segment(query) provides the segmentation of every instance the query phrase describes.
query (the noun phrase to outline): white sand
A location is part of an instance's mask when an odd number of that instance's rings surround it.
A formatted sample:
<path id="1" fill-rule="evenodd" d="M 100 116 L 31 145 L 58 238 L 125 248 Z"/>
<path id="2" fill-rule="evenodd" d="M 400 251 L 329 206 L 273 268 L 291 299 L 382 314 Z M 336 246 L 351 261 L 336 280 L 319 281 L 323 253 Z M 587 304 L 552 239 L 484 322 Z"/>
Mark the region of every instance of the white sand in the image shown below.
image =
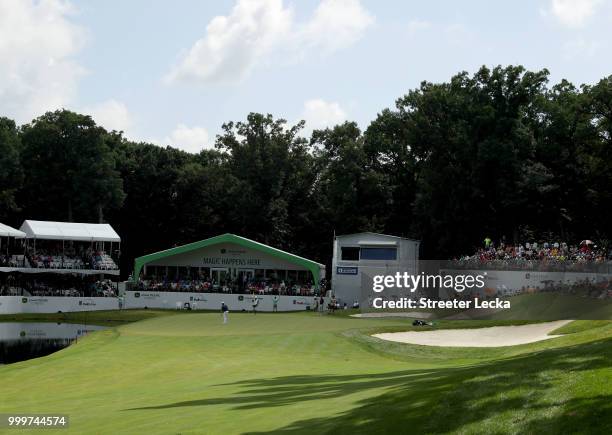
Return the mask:
<path id="1" fill-rule="evenodd" d="M 393 317 L 417 319 L 426 319 L 431 317 L 431 313 L 423 312 L 371 312 L 369 313 L 352 314 L 351 317 L 366 318 L 387 318 L 385 317 L 393 318 Z"/>
<path id="2" fill-rule="evenodd" d="M 458 347 L 498 347 L 518 345 L 559 337 L 558 335 L 548 335 L 548 333 L 572 321 L 570 319 L 550 322 L 515 326 L 499 326 L 483 328 L 465 329 L 455 329 L 414 331 L 393 333 L 380 333 L 372 336 L 382 339 L 397 342 L 431 346 Z"/>

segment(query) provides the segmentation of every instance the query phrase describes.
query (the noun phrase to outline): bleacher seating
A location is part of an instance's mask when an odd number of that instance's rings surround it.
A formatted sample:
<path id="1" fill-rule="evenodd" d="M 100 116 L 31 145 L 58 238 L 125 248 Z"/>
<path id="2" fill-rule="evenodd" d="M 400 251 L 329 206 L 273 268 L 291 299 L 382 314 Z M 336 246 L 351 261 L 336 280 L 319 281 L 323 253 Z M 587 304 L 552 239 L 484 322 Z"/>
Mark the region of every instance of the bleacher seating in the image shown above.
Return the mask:
<path id="1" fill-rule="evenodd" d="M 92 257 L 92 264 L 94 269 L 99 270 L 114 270 L 118 269 L 116 264 L 110 255 L 109 255 L 104 252 L 96 252 Z"/>
<path id="2" fill-rule="evenodd" d="M 26 268 L 45 269 L 84 269 L 107 270 L 118 270 L 118 266 L 111 256 L 103 252 L 83 257 L 75 256 L 49 255 L 44 254 L 12 255 L 0 255 L 0 267 Z"/>

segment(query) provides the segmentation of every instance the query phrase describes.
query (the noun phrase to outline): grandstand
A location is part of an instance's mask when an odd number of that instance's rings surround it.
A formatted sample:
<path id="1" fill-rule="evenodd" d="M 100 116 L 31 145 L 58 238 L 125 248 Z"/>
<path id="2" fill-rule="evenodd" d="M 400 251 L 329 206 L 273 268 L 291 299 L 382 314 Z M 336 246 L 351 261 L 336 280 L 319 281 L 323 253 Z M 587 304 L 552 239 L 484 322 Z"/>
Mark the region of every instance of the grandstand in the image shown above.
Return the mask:
<path id="1" fill-rule="evenodd" d="M 589 272 L 612 273 L 612 249 L 608 251 L 599 244 L 586 239 L 578 243 L 536 241 L 520 243 L 514 245 L 501 242 L 496 244 L 486 239 L 485 246 L 481 247 L 473 255 L 465 255 L 447 262 L 447 267 L 459 269 L 483 269 L 541 271 L 576 272 Z"/>
<path id="2" fill-rule="evenodd" d="M 85 270 L 96 271 L 103 270 L 115 275 L 119 275 L 119 269 L 115 260 L 112 256 L 114 252 L 118 255 L 120 247 L 120 238 L 109 224 L 74 223 L 25 220 L 20 230 L 25 233 L 25 261 L 22 267 L 30 267 L 40 269 L 50 269 Z M 114 242 L 117 251 L 112 251 Z M 110 255 L 105 251 L 108 246 Z"/>
<path id="3" fill-rule="evenodd" d="M 483 245 L 475 253 L 440 263 L 440 269 L 447 274 L 482 274 L 485 278 L 485 288 L 460 295 L 464 298 L 476 297 L 511 296 L 527 293 L 553 292 L 582 295 L 599 299 L 606 299 L 612 297 L 612 251 L 605 248 L 603 243 L 597 243 L 587 239 L 573 243 L 562 241 L 530 241 L 514 244 L 509 244 L 502 241 L 495 243 L 487 237 Z M 450 297 L 455 295 L 446 291 L 440 290 L 441 297 Z"/>
<path id="4" fill-rule="evenodd" d="M 118 294 L 120 238 L 109 224 L 98 224 L 25 220 L 19 230 L 0 223 L 0 252 L 0 298 L 4 298 L 2 310 L 15 310 L 15 301 L 9 298 L 20 296 L 19 311 L 27 311 L 31 308 L 37 311 L 71 311 L 74 304 L 82 309 L 96 307 L 116 307 L 116 303 L 96 303 L 95 298 L 116 298 Z M 74 301 L 67 302 L 66 298 L 74 298 Z M 29 307 L 35 303 L 36 308 Z M 56 297 L 64 300 L 57 301 Z"/>
<path id="5" fill-rule="evenodd" d="M 233 310 L 248 310 L 253 299 L 257 300 L 260 311 L 272 311 L 275 307 L 281 311 L 304 310 L 314 305 L 314 300 L 325 294 L 325 266 L 312 260 L 233 234 L 223 234 L 218 236 L 146 255 L 135 259 L 132 281 L 125 292 L 126 308 L 171 308 L 188 306 L 200 309 L 218 309 L 222 300 Z"/>

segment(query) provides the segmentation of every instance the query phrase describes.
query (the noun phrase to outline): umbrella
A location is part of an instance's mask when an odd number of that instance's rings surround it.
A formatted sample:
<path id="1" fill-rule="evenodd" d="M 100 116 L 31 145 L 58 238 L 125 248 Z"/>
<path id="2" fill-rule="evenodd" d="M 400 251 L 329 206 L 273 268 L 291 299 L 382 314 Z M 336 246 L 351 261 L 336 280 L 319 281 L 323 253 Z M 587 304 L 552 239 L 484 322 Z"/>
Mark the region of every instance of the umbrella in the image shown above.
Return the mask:
<path id="1" fill-rule="evenodd" d="M 594 243 L 593 241 L 589 240 L 584 240 L 579 244 L 584 245 L 593 245 Z"/>

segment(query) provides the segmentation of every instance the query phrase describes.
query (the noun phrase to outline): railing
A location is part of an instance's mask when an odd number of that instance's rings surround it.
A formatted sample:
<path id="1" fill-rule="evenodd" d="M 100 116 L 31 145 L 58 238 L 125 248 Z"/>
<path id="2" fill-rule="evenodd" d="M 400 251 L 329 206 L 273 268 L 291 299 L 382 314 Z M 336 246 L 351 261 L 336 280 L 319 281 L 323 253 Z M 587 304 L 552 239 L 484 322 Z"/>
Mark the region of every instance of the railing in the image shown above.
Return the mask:
<path id="1" fill-rule="evenodd" d="M 117 292 L 115 289 L 111 290 L 87 290 L 65 289 L 28 289 L 21 287 L 6 287 L 4 288 L 0 288 L 0 296 L 13 296 L 36 297 L 117 297 Z"/>
<path id="2" fill-rule="evenodd" d="M 80 257 L 42 255 L 31 255 L 13 255 L 8 258 L 4 257 L 0 258 L 0 267 L 9 268 L 47 269 L 57 270 L 59 269 L 72 270 L 86 270 L 113 271 L 119 271 L 118 261 L 109 256 L 104 256 L 103 261 L 95 262 L 90 259 Z"/>
<path id="3" fill-rule="evenodd" d="M 589 273 L 612 274 L 612 261 L 604 262 L 574 262 L 570 261 L 538 260 L 512 259 L 506 260 L 482 260 L 470 259 L 468 260 L 451 260 L 441 262 L 440 266 L 444 269 L 481 270 L 539 271 L 542 272 L 568 272 Z"/>
<path id="4" fill-rule="evenodd" d="M 208 287 L 188 286 L 184 286 L 178 285 L 174 286 L 166 284 L 146 285 L 141 282 L 137 284 L 129 283 L 126 284 L 126 290 L 130 291 L 149 292 L 174 292 L 197 293 L 214 293 L 243 294 L 248 295 L 253 293 L 261 295 L 278 295 L 301 296 L 313 296 L 325 293 L 325 291 L 318 290 L 313 286 L 303 286 L 295 288 L 289 286 L 284 288 L 278 287 L 260 288 L 262 287 L 250 287 L 219 285 L 212 285 Z"/>

